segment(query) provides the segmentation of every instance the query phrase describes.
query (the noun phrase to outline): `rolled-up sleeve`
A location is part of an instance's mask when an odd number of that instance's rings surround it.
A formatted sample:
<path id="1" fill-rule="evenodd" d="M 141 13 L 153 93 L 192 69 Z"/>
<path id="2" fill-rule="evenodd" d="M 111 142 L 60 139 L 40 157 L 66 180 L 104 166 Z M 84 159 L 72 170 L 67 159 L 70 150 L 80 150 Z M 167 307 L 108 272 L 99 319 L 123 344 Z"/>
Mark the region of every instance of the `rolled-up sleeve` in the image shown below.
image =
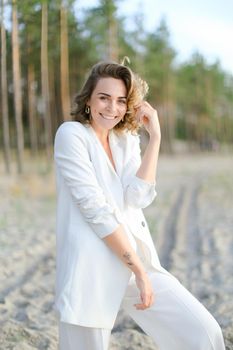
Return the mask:
<path id="1" fill-rule="evenodd" d="M 120 212 L 109 203 L 108 202 L 105 195 L 96 178 L 95 171 L 89 156 L 87 144 L 83 130 L 75 130 L 73 126 L 68 123 L 64 123 L 58 129 L 55 137 L 54 148 L 54 158 L 56 166 L 69 190 L 75 203 L 78 207 L 84 218 L 89 224 L 93 230 L 101 239 L 110 234 L 118 227 L 122 220 Z"/>
<path id="2" fill-rule="evenodd" d="M 143 179 L 136 176 L 136 174 L 141 164 L 141 156 L 140 141 L 139 136 L 131 136 L 132 140 L 131 139 L 130 152 L 131 156 L 125 168 L 124 173 L 122 179 L 124 191 L 124 196 L 126 204 L 135 208 L 144 208 L 151 204 L 157 194 L 155 189 L 156 183 L 154 182 L 149 182 Z"/>

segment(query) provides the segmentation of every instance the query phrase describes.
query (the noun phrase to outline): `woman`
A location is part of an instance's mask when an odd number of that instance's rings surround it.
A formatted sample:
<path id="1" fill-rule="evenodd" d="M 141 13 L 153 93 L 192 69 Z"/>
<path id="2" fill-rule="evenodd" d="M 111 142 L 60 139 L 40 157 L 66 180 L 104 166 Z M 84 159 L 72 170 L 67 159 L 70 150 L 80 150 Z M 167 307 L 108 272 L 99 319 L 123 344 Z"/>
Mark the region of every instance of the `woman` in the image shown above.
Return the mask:
<path id="1" fill-rule="evenodd" d="M 197 299 L 183 287 L 177 279 L 161 266 L 142 209 L 148 206 L 156 196 L 155 187 L 156 170 L 161 137 L 157 111 L 143 99 L 147 91 L 147 84 L 138 77 L 126 66 L 109 62 L 100 62 L 93 67 L 81 91 L 75 98 L 75 104 L 72 112 L 76 121 L 63 123 L 58 129 L 55 139 L 55 158 L 57 182 L 57 275 L 55 307 L 59 315 L 59 345 L 62 350 L 107 350 L 110 336 L 119 309 L 123 308 L 155 342 L 161 350 L 225 350 L 221 329 L 213 317 Z M 141 160 L 138 130 L 142 124 L 149 134 L 149 141 Z"/>

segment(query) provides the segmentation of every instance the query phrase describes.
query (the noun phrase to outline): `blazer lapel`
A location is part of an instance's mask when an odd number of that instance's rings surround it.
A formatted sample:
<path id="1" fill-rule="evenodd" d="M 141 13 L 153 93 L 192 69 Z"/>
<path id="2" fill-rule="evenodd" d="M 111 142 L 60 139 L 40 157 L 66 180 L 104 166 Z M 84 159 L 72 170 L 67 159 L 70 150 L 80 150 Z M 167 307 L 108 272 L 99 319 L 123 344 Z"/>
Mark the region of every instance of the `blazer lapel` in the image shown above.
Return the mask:
<path id="1" fill-rule="evenodd" d="M 112 155 L 116 169 L 118 176 L 121 177 L 123 169 L 124 163 L 124 154 L 125 150 L 123 148 L 123 144 L 121 144 L 120 139 L 120 137 L 113 131 L 115 130 L 111 130 L 109 134 L 109 143 Z"/>
<path id="2" fill-rule="evenodd" d="M 106 152 L 103 147 L 94 130 L 91 125 L 86 129 L 88 129 L 91 136 L 94 140 L 96 144 L 100 151 L 101 152 L 103 153 L 107 163 L 110 170 L 113 174 L 119 178 L 120 177 L 121 177 L 124 164 L 123 165 L 124 159 L 124 150 L 120 142 L 120 139 L 113 130 L 109 130 L 109 144 L 111 151 L 116 170 L 114 168 Z"/>

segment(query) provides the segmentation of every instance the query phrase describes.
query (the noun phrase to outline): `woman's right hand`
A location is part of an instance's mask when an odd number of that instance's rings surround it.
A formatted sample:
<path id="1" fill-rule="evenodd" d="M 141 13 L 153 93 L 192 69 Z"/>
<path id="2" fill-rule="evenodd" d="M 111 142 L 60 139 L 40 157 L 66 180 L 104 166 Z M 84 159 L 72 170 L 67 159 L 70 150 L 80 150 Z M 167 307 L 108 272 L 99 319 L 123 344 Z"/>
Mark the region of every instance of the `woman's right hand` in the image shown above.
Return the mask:
<path id="1" fill-rule="evenodd" d="M 135 282 L 140 292 L 141 303 L 135 304 L 136 309 L 141 310 L 148 308 L 153 304 L 154 300 L 154 295 L 151 283 L 149 278 L 139 257 L 136 253 L 132 246 L 126 233 L 125 233 L 123 225 L 119 225 L 117 229 L 112 233 L 103 238 L 104 242 L 113 250 L 115 254 L 117 254 L 124 263 L 135 275 Z"/>
<path id="2" fill-rule="evenodd" d="M 139 275 L 135 275 L 135 281 L 137 286 L 140 291 L 141 303 L 139 304 L 135 304 L 136 309 L 141 310 L 143 310 L 150 307 L 154 302 L 154 294 L 150 280 L 148 276 L 145 271 L 145 273 Z"/>

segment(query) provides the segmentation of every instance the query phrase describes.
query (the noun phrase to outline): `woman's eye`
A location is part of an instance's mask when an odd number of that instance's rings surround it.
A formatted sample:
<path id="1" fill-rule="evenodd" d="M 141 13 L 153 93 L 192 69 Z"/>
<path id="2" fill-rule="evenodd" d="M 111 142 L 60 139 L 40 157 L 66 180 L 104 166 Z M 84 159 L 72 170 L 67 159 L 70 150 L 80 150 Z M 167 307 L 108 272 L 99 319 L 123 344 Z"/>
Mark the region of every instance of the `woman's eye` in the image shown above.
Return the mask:
<path id="1" fill-rule="evenodd" d="M 106 100 L 108 98 L 104 96 L 101 96 L 100 99 L 102 100 Z"/>
<path id="2" fill-rule="evenodd" d="M 123 100 L 118 101 L 121 103 L 119 104 L 124 104 L 125 106 L 126 102 L 127 101 Z"/>

